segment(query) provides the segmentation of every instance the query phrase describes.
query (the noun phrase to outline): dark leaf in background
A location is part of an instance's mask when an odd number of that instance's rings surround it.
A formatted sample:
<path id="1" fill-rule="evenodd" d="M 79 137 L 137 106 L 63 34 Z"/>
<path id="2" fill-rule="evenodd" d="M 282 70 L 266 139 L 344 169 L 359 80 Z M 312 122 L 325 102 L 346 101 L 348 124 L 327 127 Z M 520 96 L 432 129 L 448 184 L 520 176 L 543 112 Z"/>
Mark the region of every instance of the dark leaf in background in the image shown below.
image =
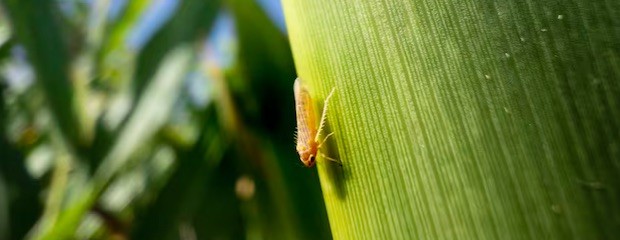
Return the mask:
<path id="1" fill-rule="evenodd" d="M 129 1 L 117 18 L 107 19 L 110 2 L 96 0 L 91 3 L 0 0 L 9 8 L 16 35 L 0 47 L 0 57 L 10 59 L 10 49 L 23 44 L 37 76 L 37 87 L 28 90 L 42 90 L 57 125 L 45 126 L 42 136 L 31 148 L 49 144 L 59 131 L 68 145 L 77 150 L 66 152 L 63 146 L 52 145 L 53 151 L 65 154 L 60 157 L 54 155 L 50 169 L 39 179 L 32 178 L 26 170 L 24 158 L 30 158 L 29 151 L 15 151 L 2 141 L 2 156 L 14 156 L 18 161 L 1 161 L 1 176 L 10 193 L 14 187 L 29 199 L 8 203 L 12 214 L 18 212 L 22 218 L 9 217 L 10 237 L 20 237 L 30 230 L 29 236 L 38 239 L 99 238 L 169 239 L 196 238 L 330 239 L 330 233 L 315 171 L 306 169 L 299 162 L 293 145 L 294 119 L 292 91 L 295 69 L 286 36 L 279 31 L 254 1 L 228 1 L 224 9 L 219 1 L 181 0 L 171 16 L 136 54 L 125 42 L 152 4 L 147 1 Z M 216 69 L 217 75 L 204 69 L 208 62 L 199 57 L 217 14 L 229 10 L 235 21 L 238 34 L 238 55 L 232 69 Z M 187 106 L 182 88 L 191 77 L 208 78 L 210 84 L 220 87 L 204 88 L 209 99 L 206 110 Z M 29 103 L 34 100 L 23 94 L 18 96 L 22 103 L 9 106 L 25 113 L 30 121 L 46 112 L 45 108 Z M 150 175 L 157 150 L 175 151 L 162 176 Z M 129 108 L 116 120 L 107 121 L 117 102 L 129 94 Z M 134 173 L 141 174 L 141 186 L 129 187 L 137 183 L 126 182 Z M 82 122 L 84 117 L 98 120 L 95 131 Z M 78 14 L 63 8 L 79 4 Z M 63 7 L 61 19 L 57 15 L 57 6 Z M 13 178 L 25 180 L 15 187 Z M 131 191 L 127 197 L 117 191 Z M 195 133 L 183 133 L 191 128 Z M 91 142 L 90 132 L 96 132 Z M 162 126 L 170 138 L 164 136 Z M 0 229 L 4 226 L 0 215 Z"/>
<path id="2" fill-rule="evenodd" d="M 233 16 L 238 37 L 238 61 L 236 68 L 244 81 L 244 92 L 250 98 L 241 103 L 239 107 L 249 125 L 264 129 L 280 140 L 290 141 L 294 123 L 291 119 L 295 116 L 293 110 L 292 84 L 296 76 L 294 65 L 287 38 L 274 24 L 255 1 L 247 0 L 229 0 L 228 4 Z M 255 105 L 246 101 L 254 101 L 258 103 L 258 109 L 252 109 L 247 107 Z"/>
<path id="3" fill-rule="evenodd" d="M 31 229 L 43 210 L 39 198 L 41 187 L 37 180 L 30 176 L 26 169 L 25 160 L 22 154 L 10 144 L 6 136 L 5 128 L 7 112 L 5 108 L 6 103 L 4 99 L 5 93 L 5 88 L 4 79 L 0 78 L 0 182 L 3 182 L 5 186 L 5 192 L 0 194 L 8 204 L 8 224 L 6 225 L 8 232 L 1 232 L 2 228 L 0 226 L 0 237 L 9 237 L 9 239 L 21 239 Z M 5 211 L 5 209 L 0 209 L 0 211 Z"/>
<path id="4" fill-rule="evenodd" d="M 190 150 L 178 152 L 177 165 L 170 178 L 152 203 L 138 213 L 136 224 L 131 235 L 133 239 L 172 239 L 179 234 L 179 229 L 185 224 L 192 225 L 192 220 L 195 216 L 197 209 L 210 199 L 206 194 L 206 188 L 214 178 L 215 170 L 219 168 L 219 164 L 228 148 L 229 140 L 222 135 L 213 106 L 210 106 L 201 118 L 203 123 L 203 128 L 197 141 Z M 237 204 L 225 209 L 237 209 Z"/>
<path id="5" fill-rule="evenodd" d="M 234 68 L 241 77 L 244 89 L 234 88 L 230 91 L 237 93 L 237 105 L 250 131 L 254 132 L 261 143 L 258 147 L 261 153 L 247 156 L 249 162 L 264 157 L 265 163 L 260 166 L 265 177 L 265 182 L 261 182 L 261 178 L 257 179 L 257 190 L 264 186 L 266 191 L 271 191 L 271 198 L 258 193 L 260 207 L 272 214 L 277 210 L 268 210 L 274 207 L 283 212 L 284 220 L 296 228 L 293 232 L 297 238 L 318 239 L 327 239 L 331 237 L 318 182 L 316 172 L 301 165 L 294 147 L 295 116 L 292 86 L 296 75 L 293 60 L 287 38 L 275 25 L 255 1 L 243 0 L 228 0 L 227 2 L 233 16 L 238 37 L 238 61 Z M 274 205 L 283 200 L 282 206 Z M 287 205 L 290 205 L 290 210 L 285 210 Z M 257 110 L 250 107 L 258 105 Z M 246 149 L 242 152 L 254 152 Z M 251 140 L 249 145 L 255 146 Z M 268 219 L 263 222 L 269 223 Z M 264 217 L 269 215 L 264 213 Z"/>
<path id="6" fill-rule="evenodd" d="M 38 0 L 7 0 L 3 2 L 7 10 L 18 41 L 23 44 L 27 51 L 28 58 L 36 72 L 37 83 L 41 85 L 44 91 L 56 122 L 67 140 L 75 150 L 80 150 L 89 144 L 89 140 L 86 134 L 82 120 L 81 104 L 76 97 L 73 84 L 69 74 L 70 57 L 67 51 L 67 45 L 61 35 L 61 29 L 55 16 L 55 6 L 52 1 Z"/>

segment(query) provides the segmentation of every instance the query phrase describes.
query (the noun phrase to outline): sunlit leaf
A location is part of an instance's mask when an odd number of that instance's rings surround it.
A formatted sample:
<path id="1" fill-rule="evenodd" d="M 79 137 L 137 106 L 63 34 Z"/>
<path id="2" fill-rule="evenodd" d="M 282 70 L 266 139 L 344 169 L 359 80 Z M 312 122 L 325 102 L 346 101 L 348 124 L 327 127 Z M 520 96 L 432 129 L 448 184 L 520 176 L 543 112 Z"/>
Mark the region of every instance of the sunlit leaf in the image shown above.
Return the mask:
<path id="1" fill-rule="evenodd" d="M 179 94 L 185 74 L 192 56 L 192 50 L 187 45 L 171 52 L 168 58 L 163 61 L 159 70 L 150 84 L 137 104 L 132 116 L 122 130 L 120 135 L 99 169 L 97 174 L 103 176 L 110 176 L 124 163 L 138 146 L 146 139 L 152 137 L 166 121 Z"/>
<path id="2" fill-rule="evenodd" d="M 283 0 L 284 9 L 292 47 L 299 76 L 307 82 L 316 104 L 320 105 L 329 91 L 335 87 L 336 92 L 329 106 L 328 123 L 335 134 L 328 155 L 342 161 L 342 167 L 319 160 L 319 171 L 334 239 L 608 239 L 620 235 L 620 167 L 620 130 L 620 30 L 617 19 L 620 3 L 607 1 L 351 1 L 331 0 L 305 1 Z"/>
<path id="3" fill-rule="evenodd" d="M 40 235 L 40 239 L 61 239 L 72 235 L 75 231 L 84 215 L 93 205 L 114 176 L 123 168 L 134 152 L 147 139 L 151 138 L 166 121 L 182 85 L 184 74 L 188 67 L 193 54 L 190 46 L 182 46 L 170 52 L 161 65 L 158 72 L 140 100 L 135 112 L 121 131 L 120 136 L 102 162 L 89 184 L 82 189 L 79 196 L 61 214 L 57 223 L 49 228 L 42 228 Z"/>

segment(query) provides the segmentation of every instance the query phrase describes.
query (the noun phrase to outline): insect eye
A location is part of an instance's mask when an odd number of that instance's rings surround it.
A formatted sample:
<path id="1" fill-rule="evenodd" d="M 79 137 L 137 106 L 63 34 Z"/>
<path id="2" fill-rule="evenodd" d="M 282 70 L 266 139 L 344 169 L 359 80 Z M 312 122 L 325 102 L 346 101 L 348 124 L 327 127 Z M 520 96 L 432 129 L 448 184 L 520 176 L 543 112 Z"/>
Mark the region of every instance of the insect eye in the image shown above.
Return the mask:
<path id="1" fill-rule="evenodd" d="M 313 162 L 315 161 L 315 156 L 313 155 L 310 156 L 310 161 Z"/>

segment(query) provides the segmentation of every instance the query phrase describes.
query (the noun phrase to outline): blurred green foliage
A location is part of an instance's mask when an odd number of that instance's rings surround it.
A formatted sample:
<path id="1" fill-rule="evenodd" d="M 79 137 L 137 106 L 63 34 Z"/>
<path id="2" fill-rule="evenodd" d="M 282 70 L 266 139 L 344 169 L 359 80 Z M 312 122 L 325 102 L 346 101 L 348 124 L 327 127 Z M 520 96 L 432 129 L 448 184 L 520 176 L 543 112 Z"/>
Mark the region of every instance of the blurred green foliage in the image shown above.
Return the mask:
<path id="1" fill-rule="evenodd" d="M 286 35 L 278 30 L 259 5 L 251 0 L 188 0 L 178 2 L 172 14 L 141 47 L 130 46 L 128 40 L 158 1 L 126 1 L 116 16 L 110 15 L 112 0 L 81 1 L 3 0 L 0 13 L 0 239 L 241 239 L 326 239 L 331 237 L 316 173 L 301 166 L 294 151 L 293 135 L 294 121 L 292 87 L 295 71 Z M 236 36 L 226 54 L 235 56 L 231 66 L 220 64 L 212 57 L 215 46 L 210 40 L 216 19 L 229 15 L 234 21 Z M 191 94 L 197 91 L 207 98 L 205 104 Z"/>

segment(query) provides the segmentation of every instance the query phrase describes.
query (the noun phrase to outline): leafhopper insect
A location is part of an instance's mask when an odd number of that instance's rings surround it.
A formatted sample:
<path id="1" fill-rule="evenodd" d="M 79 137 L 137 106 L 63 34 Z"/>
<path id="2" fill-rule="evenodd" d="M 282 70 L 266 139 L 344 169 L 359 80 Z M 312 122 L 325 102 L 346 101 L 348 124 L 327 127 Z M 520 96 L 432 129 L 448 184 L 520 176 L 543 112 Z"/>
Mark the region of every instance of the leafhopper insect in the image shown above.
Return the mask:
<path id="1" fill-rule="evenodd" d="M 336 88 L 333 88 L 324 101 L 324 105 L 321 117 L 317 127 L 317 118 L 312 99 L 308 91 L 299 78 L 296 78 L 294 85 L 294 91 L 296 110 L 297 126 L 296 149 L 303 164 L 307 167 L 311 167 L 315 165 L 316 157 L 325 141 L 334 133 L 327 134 L 321 142 L 319 138 L 325 124 L 328 103 Z M 324 158 L 339 163 L 338 161 L 321 153 Z"/>

